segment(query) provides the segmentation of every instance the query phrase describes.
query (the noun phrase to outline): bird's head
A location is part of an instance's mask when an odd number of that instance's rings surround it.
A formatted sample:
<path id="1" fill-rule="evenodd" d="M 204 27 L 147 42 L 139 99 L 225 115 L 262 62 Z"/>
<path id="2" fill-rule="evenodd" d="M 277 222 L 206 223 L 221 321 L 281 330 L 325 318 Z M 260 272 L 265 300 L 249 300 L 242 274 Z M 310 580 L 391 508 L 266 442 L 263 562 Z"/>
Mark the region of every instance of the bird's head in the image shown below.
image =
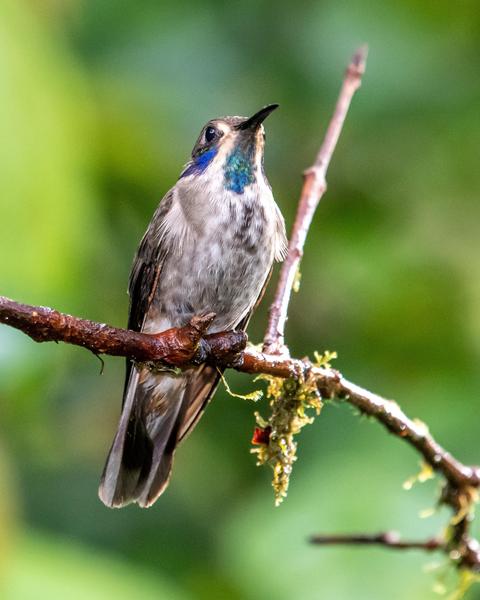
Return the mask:
<path id="1" fill-rule="evenodd" d="M 195 177 L 210 173 L 216 177 L 223 177 L 225 188 L 241 195 L 246 187 L 256 182 L 258 177 L 263 177 L 263 161 L 265 134 L 262 123 L 269 114 L 278 107 L 278 104 L 271 104 L 259 110 L 252 117 L 224 117 L 211 120 L 204 126 L 193 149 L 191 159 L 181 174 L 180 178 Z"/>

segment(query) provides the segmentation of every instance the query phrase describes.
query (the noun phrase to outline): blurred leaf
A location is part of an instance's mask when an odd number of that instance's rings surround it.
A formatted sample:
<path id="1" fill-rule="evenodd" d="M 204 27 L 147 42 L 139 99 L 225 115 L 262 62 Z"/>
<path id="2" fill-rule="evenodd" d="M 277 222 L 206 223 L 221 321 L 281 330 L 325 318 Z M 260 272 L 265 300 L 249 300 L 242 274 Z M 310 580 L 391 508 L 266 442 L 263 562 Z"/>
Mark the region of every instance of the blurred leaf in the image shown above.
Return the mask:
<path id="1" fill-rule="evenodd" d="M 28 600 L 32 599 L 67 600 L 131 600 L 131 598 L 177 600 L 189 597 L 158 576 L 141 569 L 129 567 L 124 561 L 103 555 L 97 550 L 80 546 L 67 539 L 54 538 L 30 532 L 19 542 L 9 573 L 4 577 L 3 596 L 4 600 Z"/>
<path id="2" fill-rule="evenodd" d="M 81 263 L 96 237 L 92 193 L 87 176 L 93 148 L 91 141 L 91 109 L 81 69 L 72 58 L 59 37 L 28 10 L 24 2 L 6 0 L 0 4 L 0 129 L 3 141 L 0 148 L 0 193 L 2 217 L 0 221 L 0 279 L 3 293 L 29 301 L 55 302 L 59 305 L 68 298 L 75 300 Z"/>

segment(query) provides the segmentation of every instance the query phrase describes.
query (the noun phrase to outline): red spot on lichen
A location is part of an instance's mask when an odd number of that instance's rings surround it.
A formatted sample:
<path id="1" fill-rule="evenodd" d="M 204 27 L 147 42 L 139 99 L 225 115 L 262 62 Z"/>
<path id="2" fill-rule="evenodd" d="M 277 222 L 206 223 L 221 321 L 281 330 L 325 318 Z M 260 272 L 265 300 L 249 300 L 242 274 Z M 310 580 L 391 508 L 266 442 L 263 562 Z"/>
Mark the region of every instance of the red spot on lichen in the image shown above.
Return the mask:
<path id="1" fill-rule="evenodd" d="M 271 431 L 271 428 L 268 426 L 265 428 L 256 427 L 252 438 L 252 444 L 259 445 L 268 445 Z"/>

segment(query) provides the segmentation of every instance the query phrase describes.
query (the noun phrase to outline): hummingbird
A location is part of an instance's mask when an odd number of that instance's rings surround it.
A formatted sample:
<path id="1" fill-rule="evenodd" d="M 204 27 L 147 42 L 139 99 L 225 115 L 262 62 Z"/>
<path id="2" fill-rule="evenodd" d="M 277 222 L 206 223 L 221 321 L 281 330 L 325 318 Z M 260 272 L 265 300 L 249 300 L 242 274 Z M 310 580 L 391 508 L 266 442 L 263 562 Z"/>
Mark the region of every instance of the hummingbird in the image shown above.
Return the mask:
<path id="1" fill-rule="evenodd" d="M 129 281 L 130 303 L 128 329 L 152 334 L 174 327 L 185 326 L 193 316 L 213 312 L 216 316 L 208 332 L 213 333 L 235 329 L 244 330 L 267 284 L 274 261 L 281 261 L 287 252 L 284 219 L 274 199 L 263 165 L 265 138 L 263 121 L 279 104 L 269 104 L 250 117 L 229 116 L 210 120 L 202 129 L 191 154 L 176 183 L 161 200 L 141 241 L 134 259 Z M 142 507 L 150 507 L 168 486 L 176 447 L 197 424 L 218 384 L 221 370 L 205 364 L 177 373 L 155 370 L 128 360 L 120 421 L 102 476 L 99 491 L 100 500 L 108 507 L 121 507 L 133 502 Z"/>

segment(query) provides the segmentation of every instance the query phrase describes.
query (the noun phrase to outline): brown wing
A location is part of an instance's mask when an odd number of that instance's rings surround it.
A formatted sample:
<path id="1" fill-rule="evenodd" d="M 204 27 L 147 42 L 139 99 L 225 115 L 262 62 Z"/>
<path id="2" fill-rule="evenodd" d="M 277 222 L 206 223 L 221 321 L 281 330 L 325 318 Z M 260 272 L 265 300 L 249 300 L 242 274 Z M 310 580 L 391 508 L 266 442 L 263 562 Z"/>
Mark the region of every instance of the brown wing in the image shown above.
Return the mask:
<path id="1" fill-rule="evenodd" d="M 127 359 L 125 383 L 120 421 L 102 476 L 98 495 L 107 506 L 121 506 L 132 500 L 139 481 L 144 479 L 148 473 L 147 467 L 152 456 L 153 446 L 143 415 L 144 391 L 139 384 L 139 371 L 132 368 L 132 362 Z M 154 296 L 166 254 L 166 250 L 161 238 L 162 224 L 172 204 L 172 195 L 170 191 L 161 201 L 139 246 L 133 264 L 129 282 L 130 305 L 128 325 L 131 330 L 140 331 Z M 167 422 L 167 426 L 174 418 L 174 414 Z"/>
<path id="2" fill-rule="evenodd" d="M 165 258 L 166 250 L 161 241 L 161 231 L 163 222 L 172 205 L 172 190 L 170 190 L 161 201 L 139 246 L 133 264 L 129 280 L 130 307 L 128 325 L 129 329 L 140 331 L 157 287 L 161 269 Z"/>
<path id="3" fill-rule="evenodd" d="M 179 431 L 179 442 L 188 436 L 197 423 L 210 400 L 213 396 L 219 383 L 220 375 L 224 370 L 204 364 L 195 371 L 190 378 L 186 389 L 184 398 L 188 401 L 186 413 Z M 262 299 L 271 276 L 272 269 L 270 269 L 258 298 L 251 310 L 248 313 L 239 323 L 236 328 L 238 330 L 245 330 L 253 313 Z"/>
<path id="4" fill-rule="evenodd" d="M 130 303 L 128 323 L 128 328 L 135 331 L 141 331 L 145 317 L 149 309 L 157 287 L 166 252 L 165 247 L 161 244 L 160 232 L 162 223 L 172 204 L 172 191 L 169 191 L 161 201 L 146 232 L 141 241 L 134 260 L 129 280 L 129 289 Z M 131 360 L 127 360 L 124 396 L 126 392 L 132 366 Z"/>

